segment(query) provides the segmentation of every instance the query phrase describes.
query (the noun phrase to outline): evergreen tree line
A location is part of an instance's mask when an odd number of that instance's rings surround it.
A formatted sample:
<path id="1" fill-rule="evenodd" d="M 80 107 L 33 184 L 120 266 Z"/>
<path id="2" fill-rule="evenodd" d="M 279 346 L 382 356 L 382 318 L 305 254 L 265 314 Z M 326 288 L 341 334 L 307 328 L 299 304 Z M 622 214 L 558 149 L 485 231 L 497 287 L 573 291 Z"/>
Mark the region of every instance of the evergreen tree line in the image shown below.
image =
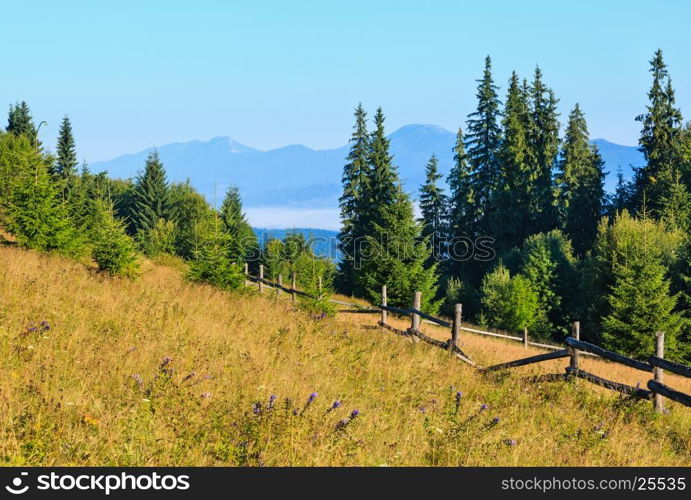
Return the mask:
<path id="1" fill-rule="evenodd" d="M 426 179 L 419 192 L 420 220 L 414 219 L 411 196 L 403 191 L 383 128 L 384 117 L 380 108 L 375 115 L 373 132 L 368 132 L 366 111 L 359 105 L 355 112 L 355 124 L 343 177 L 340 242 L 342 255 L 336 279 L 338 290 L 378 302 L 380 286 L 386 283 L 390 304 L 409 307 L 415 289 L 423 292 L 425 311 L 450 313 L 454 303 L 463 302 L 465 318 L 493 328 L 520 331 L 527 327 L 532 335 L 561 341 L 569 332 L 572 321 L 581 320 L 584 338 L 626 353 L 643 356 L 652 353 L 656 331 L 665 331 L 668 354 L 681 360 L 690 358 L 691 239 L 688 234 L 691 217 L 691 125 L 684 126 L 661 50 L 650 60 L 652 80 L 647 110 L 635 119 L 642 123 L 640 146 L 647 162 L 628 183 L 619 172 L 619 187 L 611 196 L 604 192 L 604 164 L 596 146 L 591 145 L 585 114 L 578 103 L 569 114 L 563 136 L 557 110 L 558 99 L 537 67 L 530 81 L 511 73 L 503 103 L 493 76 L 489 56 L 477 87 L 477 107 L 467 118 L 465 130 L 458 129 L 452 168 L 443 186 L 437 158 L 433 155 L 426 166 Z"/>
<path id="2" fill-rule="evenodd" d="M 10 232 L 21 246 L 37 250 L 54 251 L 80 259 L 92 259 L 101 271 L 112 275 L 137 276 L 140 253 L 151 258 L 161 255 L 173 255 L 188 261 L 188 278 L 228 289 L 244 288 L 244 264 L 255 274 L 262 261 L 268 267 L 282 265 L 297 273 L 300 285 L 309 290 L 317 290 L 320 276 L 322 287 L 317 299 L 302 301 L 308 309 L 330 312 L 326 301 L 333 278 L 334 265 L 316 256 L 302 236 L 289 233 L 284 242 L 269 241 L 262 250 L 256 236 L 246 219 L 237 187 L 229 187 L 220 209 L 215 209 L 188 183 L 169 183 L 162 163 L 156 151 L 150 152 L 140 176 L 133 180 L 110 179 L 105 173 L 92 174 L 86 165 L 79 166 L 72 126 L 67 116 L 62 121 L 54 155 L 44 151 L 28 105 L 24 102 L 10 106 L 7 129 L 0 129 L 0 224 Z M 295 246 L 298 241 L 299 253 L 277 254 L 271 250 L 278 243 L 287 247 Z"/>

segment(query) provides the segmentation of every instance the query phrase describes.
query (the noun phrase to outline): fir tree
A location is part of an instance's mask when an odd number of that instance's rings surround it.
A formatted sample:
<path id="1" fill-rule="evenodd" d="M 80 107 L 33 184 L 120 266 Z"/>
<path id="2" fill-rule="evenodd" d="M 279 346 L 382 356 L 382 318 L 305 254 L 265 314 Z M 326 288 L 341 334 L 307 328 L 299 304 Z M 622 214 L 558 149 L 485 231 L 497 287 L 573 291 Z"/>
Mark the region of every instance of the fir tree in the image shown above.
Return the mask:
<path id="1" fill-rule="evenodd" d="M 455 145 L 453 149 L 454 155 L 454 164 L 447 178 L 450 192 L 448 203 L 449 212 L 447 217 L 448 259 L 446 266 L 447 274 L 451 276 L 465 276 L 465 262 L 463 258 L 466 251 L 455 246 L 465 246 L 462 241 L 473 240 L 478 236 L 476 225 L 478 216 L 474 196 L 471 173 L 468 157 L 465 151 L 464 136 L 460 127 L 457 132 Z"/>
<path id="2" fill-rule="evenodd" d="M 438 160 L 433 153 L 426 167 L 426 182 L 421 186 L 419 203 L 422 216 L 420 220 L 422 224 L 422 236 L 428 239 L 433 248 L 432 257 L 432 261 L 437 261 L 440 259 L 442 250 L 441 245 L 442 238 L 446 231 L 447 201 L 447 197 L 438 185 L 438 181 L 443 177 L 438 171 Z"/>
<path id="3" fill-rule="evenodd" d="M 133 210 L 132 214 L 134 226 L 137 233 L 143 233 L 153 230 L 160 219 L 168 219 L 170 215 L 169 190 L 164 168 L 155 150 L 147 158 L 144 172 L 137 179 L 132 198 Z"/>
<path id="4" fill-rule="evenodd" d="M 47 251 L 54 250 L 67 255 L 78 255 L 82 249 L 82 239 L 78 237 L 65 207 L 58 198 L 56 190 L 49 175 L 45 158 L 34 148 L 27 170 L 12 179 L 7 207 L 7 214 L 9 218 L 8 228 L 17 238 L 19 244 L 28 248 Z"/>
<path id="5" fill-rule="evenodd" d="M 7 132 L 12 133 L 15 135 L 24 135 L 36 145 L 37 141 L 37 129 L 33 122 L 30 110 L 26 102 L 22 100 L 22 102 L 10 106 L 8 119 Z"/>
<path id="6" fill-rule="evenodd" d="M 658 218 L 664 209 L 662 200 L 669 199 L 669 195 L 676 178 L 676 171 L 679 167 L 681 126 L 682 116 L 675 103 L 675 95 L 661 49 L 658 49 L 650 62 L 653 81 L 648 96 L 650 102 L 645 113 L 635 118 L 643 124 L 639 142 L 641 151 L 645 157 L 647 164 L 636 171 L 634 202 L 636 208 L 641 209 L 644 205 Z"/>
<path id="7" fill-rule="evenodd" d="M 174 246 L 175 254 L 187 259 L 193 258 L 195 250 L 200 243 L 199 228 L 212 219 L 213 211 L 204 197 L 191 186 L 189 180 L 184 183 L 175 183 L 170 186 L 171 218 L 175 225 Z"/>
<path id="8" fill-rule="evenodd" d="M 134 278 L 138 269 L 134 241 L 126 232 L 124 223 L 115 217 L 113 203 L 102 200 L 94 200 L 97 223 L 95 227 L 95 236 L 92 246 L 92 257 L 97 264 L 100 271 L 113 275 L 121 275 Z"/>
<path id="9" fill-rule="evenodd" d="M 233 290 L 241 288 L 245 279 L 241 265 L 232 263 L 228 258 L 228 249 L 229 237 L 223 229 L 219 214 L 215 214 L 210 222 L 204 223 L 200 233 L 200 241 L 189 264 L 188 278 L 194 281 L 205 282 L 224 289 Z"/>
<path id="10" fill-rule="evenodd" d="M 564 139 L 564 144 L 558 164 L 558 175 L 556 181 L 559 214 L 562 222 L 562 226 L 573 242 L 576 253 L 582 255 L 593 246 L 600 218 L 603 212 L 604 182 L 603 162 L 596 147 L 589 144 L 589 136 L 585 118 L 577 103 L 570 115 Z"/>
<path id="11" fill-rule="evenodd" d="M 397 169 L 392 162 L 393 158 L 389 151 L 389 139 L 385 136 L 384 123 L 385 119 L 382 109 L 378 108 L 376 112 L 374 121 L 375 129 L 371 134 L 368 161 L 368 178 L 363 191 L 364 199 L 364 204 L 361 210 L 362 221 L 365 234 L 371 235 L 375 226 L 384 226 L 384 213 L 386 208 L 395 202 L 399 191 L 401 189 Z"/>
<path id="12" fill-rule="evenodd" d="M 609 348 L 634 355 L 648 355 L 654 351 L 654 336 L 656 331 L 666 331 L 666 347 L 671 357 L 675 356 L 677 335 L 684 322 L 675 311 L 678 297 L 670 292 L 669 273 L 677 259 L 682 238 L 679 232 L 666 229 L 664 224 L 649 217 L 634 218 L 624 209 L 610 225 L 606 220 L 601 221 L 597 240 L 591 257 L 585 264 L 585 287 L 583 295 L 592 300 L 584 317 L 588 319 L 585 332 L 602 332 L 601 338 L 594 338 Z"/>
<path id="13" fill-rule="evenodd" d="M 249 224 L 243 211 L 240 193 L 238 187 L 232 186 L 228 189 L 220 210 L 220 216 L 223 223 L 223 227 L 230 237 L 228 258 L 233 262 L 240 263 L 248 262 L 254 265 L 258 259 L 259 249 L 259 243 L 254 231 Z"/>
<path id="14" fill-rule="evenodd" d="M 77 166 L 78 164 L 76 152 L 76 148 L 71 125 L 69 118 L 65 116 L 62 121 L 57 142 L 56 155 L 56 160 L 51 172 L 56 179 L 67 179 L 75 177 L 77 173 Z"/>
<path id="15" fill-rule="evenodd" d="M 480 235 L 487 235 L 489 231 L 489 219 L 491 215 L 491 200 L 498 181 L 498 154 L 501 141 L 501 132 L 498 122 L 500 101 L 497 94 L 498 88 L 493 81 L 491 70 L 491 60 L 488 55 L 485 60 L 485 67 L 482 79 L 478 80 L 477 98 L 478 102 L 476 111 L 470 114 L 467 121 L 466 147 L 472 174 L 471 179 L 475 202 L 477 206 L 479 217 L 477 230 Z"/>
<path id="16" fill-rule="evenodd" d="M 532 167 L 534 163 L 529 142 L 529 130 L 527 125 L 530 119 L 530 111 L 528 97 L 520 86 L 518 77 L 514 71 L 510 79 L 502 125 L 504 133 L 499 156 L 500 160 L 499 182 L 493 199 L 492 232 L 496 239 L 496 249 L 501 253 L 521 244 L 529 234 L 532 226 L 530 209 L 531 199 L 537 178 Z"/>
<path id="17" fill-rule="evenodd" d="M 382 285 L 387 285 L 388 300 L 391 305 L 402 307 L 409 307 L 416 291 L 422 292 L 422 310 L 431 313 L 436 313 L 441 303 L 436 297 L 437 291 L 437 263 L 429 264 L 432 251 L 424 240 L 419 241 L 421 228 L 415 220 L 411 201 L 405 193 L 399 189 L 393 202 L 380 209 L 381 225 L 377 224 L 373 225 L 374 233 L 380 237 L 369 237 L 371 246 L 370 257 L 362 262 L 362 269 L 357 278 L 366 298 L 376 303 L 381 300 L 380 292 Z"/>
<path id="18" fill-rule="evenodd" d="M 367 208 L 365 200 L 369 175 L 368 157 L 369 153 L 369 135 L 367 130 L 366 113 L 360 103 L 355 111 L 355 123 L 350 141 L 350 151 L 342 174 L 343 192 L 339 200 L 341 221 L 341 229 L 339 235 L 339 249 L 342 255 L 339 265 L 339 270 L 337 280 L 337 289 L 346 294 L 353 294 L 355 283 L 355 264 L 359 259 L 357 253 L 359 249 L 359 242 L 364 235 L 364 224 L 363 215 Z"/>
<path id="19" fill-rule="evenodd" d="M 552 90 L 545 86 L 542 80 L 542 73 L 538 66 L 535 71 L 533 83 L 530 88 L 530 93 L 532 104 L 532 131 L 531 144 L 535 163 L 534 168 L 535 184 L 531 206 L 532 214 L 532 233 L 549 231 L 557 226 L 557 218 L 552 177 L 553 171 L 559 150 L 559 129 L 558 114 L 556 108 L 558 102 Z"/>

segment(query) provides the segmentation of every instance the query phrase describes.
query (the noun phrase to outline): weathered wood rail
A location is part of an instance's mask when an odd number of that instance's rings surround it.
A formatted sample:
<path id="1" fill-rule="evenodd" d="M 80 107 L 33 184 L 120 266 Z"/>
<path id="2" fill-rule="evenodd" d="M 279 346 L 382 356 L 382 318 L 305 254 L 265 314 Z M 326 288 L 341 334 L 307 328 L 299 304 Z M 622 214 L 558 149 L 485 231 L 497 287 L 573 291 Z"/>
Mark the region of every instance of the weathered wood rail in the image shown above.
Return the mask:
<path id="1" fill-rule="evenodd" d="M 456 304 L 454 318 L 452 322 L 433 316 L 420 310 L 421 298 L 420 292 L 415 293 L 412 306 L 408 309 L 388 305 L 386 285 L 382 289 L 382 303 L 374 307 L 367 307 L 360 304 L 331 299 L 330 302 L 354 308 L 338 312 L 382 315 L 377 326 L 416 342 L 420 340 L 435 347 L 449 351 L 455 357 L 484 373 L 489 373 L 546 361 L 569 357 L 570 361 L 563 374 L 546 374 L 532 377 L 533 382 L 560 381 L 579 378 L 604 388 L 635 398 L 653 401 L 655 411 L 660 412 L 664 410 L 662 396 L 687 406 L 691 406 L 691 396 L 663 384 L 664 370 L 686 377 L 691 377 L 691 367 L 664 359 L 664 334 L 660 331 L 656 336 L 656 352 L 644 362 L 603 348 L 594 344 L 580 340 L 580 322 L 573 322 L 572 336 L 565 338 L 566 349 L 562 346 L 531 342 L 526 328 L 522 337 L 475 329 L 462 325 L 462 304 Z M 525 347 L 532 346 L 553 351 L 547 353 L 521 358 L 483 368 L 461 349 L 461 331 L 482 335 L 522 342 Z M 582 355 L 597 357 L 653 374 L 654 379 L 647 382 L 647 390 L 603 378 L 580 368 L 579 362 Z M 260 292 L 265 285 L 290 294 L 294 300 L 299 296 L 317 298 L 296 288 L 296 276 L 292 275 L 292 287 L 283 287 L 281 275 L 276 283 L 265 279 L 261 265 L 259 277 L 250 276 L 246 271 L 248 281 L 258 284 Z M 430 337 L 421 331 L 421 322 L 432 324 L 451 329 L 450 339 L 444 341 Z M 404 330 L 388 324 L 388 313 L 411 318 L 411 326 Z"/>

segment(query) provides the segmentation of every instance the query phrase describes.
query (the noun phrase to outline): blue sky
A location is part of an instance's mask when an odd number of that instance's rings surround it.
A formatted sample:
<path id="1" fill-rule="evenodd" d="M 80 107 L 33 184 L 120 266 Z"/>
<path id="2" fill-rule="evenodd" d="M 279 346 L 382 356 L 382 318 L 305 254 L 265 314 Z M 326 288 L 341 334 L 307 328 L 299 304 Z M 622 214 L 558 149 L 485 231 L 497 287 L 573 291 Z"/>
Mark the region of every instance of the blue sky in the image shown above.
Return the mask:
<path id="1" fill-rule="evenodd" d="M 0 106 L 22 99 L 28 100 L 37 121 L 46 119 L 48 126 L 41 129 L 41 140 L 52 145 L 62 115 L 69 114 L 74 124 L 80 157 L 92 162 L 171 142 L 225 135 L 262 150 L 299 142 L 318 149 L 339 146 L 348 140 L 352 123 L 352 109 L 360 100 L 370 111 L 380 104 L 387 114 L 389 131 L 408 123 L 433 123 L 451 130 L 464 123 L 475 102 L 475 80 L 480 75 L 486 53 L 493 57 L 496 78 L 504 93 L 511 69 L 529 77 L 538 63 L 561 101 L 562 122 L 575 102 L 580 102 L 587 115 L 592 136 L 634 145 L 640 128 L 633 118 L 644 109 L 649 82 L 648 61 L 656 47 L 663 48 L 683 112 L 691 101 L 691 69 L 688 39 L 691 1 L 588 1 L 572 2 L 538 1 L 450 1 L 234 2 L 120 1 L 116 2 L 42 1 L 21 2 L 0 0 L 3 71 L 0 81 Z"/>

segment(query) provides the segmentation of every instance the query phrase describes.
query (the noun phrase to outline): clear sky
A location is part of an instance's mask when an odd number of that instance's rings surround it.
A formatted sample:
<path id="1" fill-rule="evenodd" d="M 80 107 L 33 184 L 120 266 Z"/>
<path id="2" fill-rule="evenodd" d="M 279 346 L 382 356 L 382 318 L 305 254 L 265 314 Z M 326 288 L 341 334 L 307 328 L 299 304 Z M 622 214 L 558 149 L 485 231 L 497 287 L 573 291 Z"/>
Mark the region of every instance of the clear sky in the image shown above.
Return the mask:
<path id="1" fill-rule="evenodd" d="M 46 120 L 40 139 L 52 146 L 61 117 L 67 113 L 73 120 L 80 158 L 95 161 L 165 143 L 225 135 L 262 150 L 299 142 L 318 149 L 344 145 L 350 134 L 353 107 L 360 101 L 370 110 L 383 105 L 390 131 L 409 123 L 433 123 L 451 130 L 464 123 L 475 102 L 475 80 L 481 73 L 485 54 L 491 54 L 503 97 L 511 69 L 530 77 L 537 63 L 542 67 L 546 81 L 561 100 L 562 122 L 575 101 L 586 111 L 592 138 L 601 137 L 623 144 L 636 144 L 640 125 L 633 118 L 644 109 L 649 82 L 648 61 L 657 47 L 663 48 L 683 112 L 691 106 L 691 2 L 685 1 L 452 1 L 175 1 L 0 1 L 1 60 L 0 106 L 22 99 L 29 101 L 37 121 Z"/>

